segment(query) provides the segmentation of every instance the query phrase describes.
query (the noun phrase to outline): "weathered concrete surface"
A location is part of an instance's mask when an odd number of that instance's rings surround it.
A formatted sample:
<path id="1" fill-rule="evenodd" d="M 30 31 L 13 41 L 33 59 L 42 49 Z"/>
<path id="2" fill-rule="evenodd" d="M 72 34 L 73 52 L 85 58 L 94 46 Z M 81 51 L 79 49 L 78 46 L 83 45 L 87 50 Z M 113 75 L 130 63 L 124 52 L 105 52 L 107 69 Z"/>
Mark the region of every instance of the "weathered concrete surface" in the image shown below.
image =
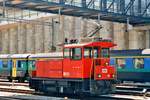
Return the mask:
<path id="1" fill-rule="evenodd" d="M 133 30 L 129 32 L 129 49 L 136 49 L 145 48 L 146 46 L 146 37 L 144 32 L 142 31 L 137 31 Z"/>
<path id="2" fill-rule="evenodd" d="M 27 41 L 26 40 L 27 44 L 26 46 L 28 46 L 26 48 L 26 52 L 29 53 L 35 53 L 35 25 L 33 24 L 27 24 L 26 27 L 27 31 L 26 32 L 27 37 L 26 35 L 27 39 L 26 37 Z"/>
<path id="3" fill-rule="evenodd" d="M 44 29 L 44 36 L 45 34 L 44 43 L 44 52 L 48 52 L 47 53 L 51 51 L 51 45 L 52 41 L 51 36 L 52 38 L 51 34 L 52 36 L 52 30 L 51 26 L 45 26 Z M 51 19 L 48 21 L 51 22 Z"/>
<path id="4" fill-rule="evenodd" d="M 10 37 L 10 41 L 9 46 L 10 44 L 9 52 L 12 54 L 17 53 L 17 51 L 18 43 L 17 45 L 18 41 L 17 30 L 16 32 L 17 28 L 12 28 L 10 29 L 9 30 L 10 35 L 9 33 Z"/>
<path id="5" fill-rule="evenodd" d="M 18 29 L 18 53 L 26 53 L 26 41 L 27 43 L 26 38 L 26 30 L 27 32 L 26 28 L 26 24 L 22 23 L 18 23 L 18 27 L 17 25 Z M 17 32 L 17 31 L 16 30 L 16 32 Z"/>
<path id="6" fill-rule="evenodd" d="M 10 35 L 8 30 L 1 30 L 2 34 L 2 42 L 3 40 L 2 45 L 2 53 L 7 54 L 5 53 L 9 53 L 9 47 Z"/>
<path id="7" fill-rule="evenodd" d="M 114 42 L 118 45 L 114 48 L 117 49 L 121 49 L 119 50 L 123 49 L 127 49 L 129 47 L 126 46 L 126 42 L 125 38 L 124 38 L 126 34 L 125 35 L 126 31 L 125 33 L 126 28 L 124 24 L 114 23 L 114 37 L 113 35 L 114 40 L 113 38 Z"/>
<path id="8" fill-rule="evenodd" d="M 146 48 L 150 48 L 150 30 L 149 30 L 145 31 L 146 36 L 145 34 L 146 38 Z"/>
<path id="9" fill-rule="evenodd" d="M 65 38 L 70 38 L 68 39 L 76 38 L 78 39 L 86 35 L 95 29 L 96 25 L 95 22 L 98 22 L 88 19 L 78 18 L 66 16 L 56 16 L 54 17 L 50 17 L 38 19 L 41 22 L 35 23 L 37 22 L 29 23 L 20 23 L 22 22 L 8 24 L 6 25 L 1 25 L 0 28 L 0 53 L 32 53 L 49 52 L 54 51 L 54 47 L 52 50 L 52 44 L 56 48 L 57 52 L 62 50 L 61 46 L 57 46 L 63 43 Z M 144 30 L 139 30 L 134 28 L 128 31 L 125 24 L 115 23 L 104 21 L 100 22 L 103 27 L 95 36 L 98 37 L 102 37 L 106 39 L 112 39 L 117 45 L 118 46 L 114 48 L 117 49 L 133 49 L 144 48 L 148 48 L 150 47 L 149 40 L 149 31 L 144 28 Z M 45 24 L 45 23 L 49 23 L 50 24 Z"/>
<path id="10" fill-rule="evenodd" d="M 45 37 L 43 33 L 44 33 L 44 26 L 42 25 L 35 25 L 35 52 L 40 53 L 40 52 L 44 52 L 44 37 Z"/>
<path id="11" fill-rule="evenodd" d="M 62 14 L 59 19 L 59 23 L 60 21 L 58 29 L 59 31 L 58 30 L 58 35 L 57 36 L 58 40 L 56 45 L 60 45 L 56 47 L 58 47 L 57 51 L 62 51 L 62 45 L 64 42 L 65 35 L 64 30 L 64 16 Z"/>
<path id="12" fill-rule="evenodd" d="M 104 38 L 105 39 L 113 39 L 114 31 L 114 26 L 113 22 L 103 21 L 101 21 L 102 27 L 103 27 L 100 31 L 100 36 Z"/>

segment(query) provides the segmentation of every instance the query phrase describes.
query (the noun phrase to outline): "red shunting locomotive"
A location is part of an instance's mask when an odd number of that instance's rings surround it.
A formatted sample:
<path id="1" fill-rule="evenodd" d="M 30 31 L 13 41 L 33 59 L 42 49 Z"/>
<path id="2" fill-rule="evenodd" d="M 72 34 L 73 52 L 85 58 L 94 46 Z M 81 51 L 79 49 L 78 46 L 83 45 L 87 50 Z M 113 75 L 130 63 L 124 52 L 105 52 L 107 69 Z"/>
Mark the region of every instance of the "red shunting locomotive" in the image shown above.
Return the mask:
<path id="1" fill-rule="evenodd" d="M 109 55 L 110 51 L 109 51 L 111 47 L 116 46 L 111 41 L 99 39 L 96 41 L 79 44 L 80 43 L 72 44 L 67 44 L 63 46 L 63 50 L 62 57 L 54 57 L 50 59 L 44 59 L 36 61 L 36 71 L 30 80 L 29 83 L 30 88 L 34 89 L 41 92 L 48 93 L 69 93 L 74 94 L 87 93 L 99 95 L 102 94 L 107 94 L 112 93 L 115 88 L 116 75 L 116 71 L 114 66 L 109 66 L 110 59 Z"/>

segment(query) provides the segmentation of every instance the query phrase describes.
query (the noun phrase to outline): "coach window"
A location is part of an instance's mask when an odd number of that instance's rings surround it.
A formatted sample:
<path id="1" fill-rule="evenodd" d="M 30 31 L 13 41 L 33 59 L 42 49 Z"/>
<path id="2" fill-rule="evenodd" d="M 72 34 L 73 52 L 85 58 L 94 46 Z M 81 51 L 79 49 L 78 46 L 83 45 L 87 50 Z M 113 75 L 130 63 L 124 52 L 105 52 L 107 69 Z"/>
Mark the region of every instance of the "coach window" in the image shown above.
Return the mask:
<path id="1" fill-rule="evenodd" d="M 69 55 L 69 48 L 65 48 L 64 51 L 64 58 L 70 58 Z"/>
<path id="2" fill-rule="evenodd" d="M 33 69 L 35 68 L 35 62 L 36 61 L 32 60 L 30 62 L 30 68 L 34 68 Z"/>
<path id="3" fill-rule="evenodd" d="M 101 51 L 101 57 L 108 58 L 109 56 L 109 48 L 102 48 Z"/>
<path id="4" fill-rule="evenodd" d="M 7 61 L 3 61 L 3 68 L 7 68 Z"/>
<path id="5" fill-rule="evenodd" d="M 84 58 L 91 58 L 92 56 L 92 48 L 84 48 Z"/>
<path id="6" fill-rule="evenodd" d="M 143 69 L 144 67 L 144 62 L 143 58 L 135 58 L 134 61 L 134 65 L 135 69 Z"/>
<path id="7" fill-rule="evenodd" d="M 32 61 L 32 67 L 35 68 L 35 61 Z"/>
<path id="8" fill-rule="evenodd" d="M 71 59 L 76 60 L 80 60 L 82 56 L 81 49 L 82 48 L 71 48 Z"/>
<path id="9" fill-rule="evenodd" d="M 117 67 L 120 69 L 124 69 L 125 67 L 125 59 L 121 58 L 117 59 Z"/>
<path id="10" fill-rule="evenodd" d="M 20 68 L 22 67 L 21 64 L 22 61 L 18 61 L 17 63 L 17 67 Z"/>

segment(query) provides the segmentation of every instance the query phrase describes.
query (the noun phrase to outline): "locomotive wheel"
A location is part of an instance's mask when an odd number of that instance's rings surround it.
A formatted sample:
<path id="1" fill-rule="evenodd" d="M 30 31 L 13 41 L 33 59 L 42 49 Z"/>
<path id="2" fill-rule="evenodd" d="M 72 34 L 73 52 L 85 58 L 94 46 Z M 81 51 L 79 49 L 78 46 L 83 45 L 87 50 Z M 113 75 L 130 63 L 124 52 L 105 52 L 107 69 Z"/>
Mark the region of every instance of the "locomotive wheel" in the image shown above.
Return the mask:
<path id="1" fill-rule="evenodd" d="M 20 77 L 18 80 L 19 83 L 22 83 L 26 80 L 24 78 Z"/>
<path id="2" fill-rule="evenodd" d="M 8 80 L 10 82 L 12 82 L 12 78 L 9 77 Z"/>
<path id="3" fill-rule="evenodd" d="M 108 81 L 96 81 L 92 83 L 92 88 L 91 93 L 92 95 L 96 95 L 107 94 L 111 92 L 112 86 L 110 82 Z"/>

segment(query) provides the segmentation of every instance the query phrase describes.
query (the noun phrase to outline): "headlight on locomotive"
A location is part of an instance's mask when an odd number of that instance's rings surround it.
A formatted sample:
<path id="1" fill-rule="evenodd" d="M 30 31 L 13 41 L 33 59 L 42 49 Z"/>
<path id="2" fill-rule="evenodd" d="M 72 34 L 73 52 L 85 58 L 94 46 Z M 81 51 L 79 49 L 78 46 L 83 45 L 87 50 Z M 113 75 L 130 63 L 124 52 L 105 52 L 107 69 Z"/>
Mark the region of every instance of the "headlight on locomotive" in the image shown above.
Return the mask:
<path id="1" fill-rule="evenodd" d="M 105 66 L 108 66 L 110 64 L 107 62 L 106 61 Z"/>
<path id="2" fill-rule="evenodd" d="M 98 78 L 101 78 L 103 76 L 100 74 L 98 74 Z"/>
<path id="3" fill-rule="evenodd" d="M 113 73 L 112 78 L 115 78 L 115 74 L 114 75 Z"/>

